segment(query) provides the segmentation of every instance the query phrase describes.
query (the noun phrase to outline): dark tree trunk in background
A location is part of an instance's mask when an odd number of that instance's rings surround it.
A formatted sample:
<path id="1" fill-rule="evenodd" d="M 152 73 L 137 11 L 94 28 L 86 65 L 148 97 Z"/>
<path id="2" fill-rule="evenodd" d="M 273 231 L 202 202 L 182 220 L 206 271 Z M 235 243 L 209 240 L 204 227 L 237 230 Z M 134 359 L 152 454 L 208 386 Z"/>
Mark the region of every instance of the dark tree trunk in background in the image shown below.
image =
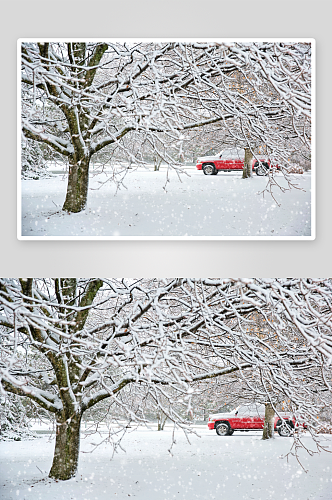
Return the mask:
<path id="1" fill-rule="evenodd" d="M 70 161 L 69 168 L 68 181 L 66 198 L 63 206 L 63 210 L 76 213 L 86 209 L 89 179 L 89 169 L 90 157 L 84 157 L 75 163 Z"/>
<path id="2" fill-rule="evenodd" d="M 67 480 L 73 477 L 77 472 L 80 442 L 80 428 L 82 415 L 77 413 L 65 421 L 57 421 L 55 449 L 52 466 L 49 475 L 50 478 L 62 480 Z"/>
<path id="3" fill-rule="evenodd" d="M 158 431 L 160 431 L 164 430 L 164 427 L 167 420 L 167 416 L 162 412 L 161 412 L 159 413 L 158 414 Z"/>
<path id="4" fill-rule="evenodd" d="M 162 161 L 162 159 L 159 155 L 155 155 L 157 156 L 154 156 L 154 171 L 158 171 L 160 170 L 160 166 Z"/>
<path id="5" fill-rule="evenodd" d="M 271 403 L 266 403 L 265 406 L 265 419 L 263 433 L 263 440 L 274 438 L 274 421 L 275 413 L 274 408 L 273 408 Z"/>
<path id="6" fill-rule="evenodd" d="M 253 155 L 250 149 L 249 148 L 245 148 L 245 154 L 243 170 L 243 174 L 242 178 L 248 178 L 252 177 L 252 161 Z"/>

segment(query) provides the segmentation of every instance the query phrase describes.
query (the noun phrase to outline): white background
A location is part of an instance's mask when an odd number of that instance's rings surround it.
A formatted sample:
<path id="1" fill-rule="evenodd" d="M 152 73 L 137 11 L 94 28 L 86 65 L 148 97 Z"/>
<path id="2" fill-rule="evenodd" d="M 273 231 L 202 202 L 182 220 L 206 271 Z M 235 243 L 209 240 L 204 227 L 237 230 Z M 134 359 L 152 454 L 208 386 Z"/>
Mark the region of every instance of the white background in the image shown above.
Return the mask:
<path id="1" fill-rule="evenodd" d="M 331 241 L 332 188 L 331 144 L 332 140 L 331 120 L 331 3 L 327 0 L 308 1 L 304 0 L 241 0 L 224 2 L 220 0 L 121 0 L 113 1 L 89 0 L 11 0 L 2 11 L 1 46 L 1 128 L 0 225 L 1 229 L 0 256 L 0 275 L 5 276 L 138 276 L 270 276 L 327 276 L 332 274 Z M 317 116 L 316 241 L 92 241 L 18 241 L 16 237 L 16 175 L 17 170 L 16 127 L 17 106 L 16 99 L 16 39 L 27 37 L 113 38 L 118 37 L 186 37 L 190 38 L 219 37 L 288 37 L 315 38 L 317 58 L 317 99 L 316 112 Z"/>

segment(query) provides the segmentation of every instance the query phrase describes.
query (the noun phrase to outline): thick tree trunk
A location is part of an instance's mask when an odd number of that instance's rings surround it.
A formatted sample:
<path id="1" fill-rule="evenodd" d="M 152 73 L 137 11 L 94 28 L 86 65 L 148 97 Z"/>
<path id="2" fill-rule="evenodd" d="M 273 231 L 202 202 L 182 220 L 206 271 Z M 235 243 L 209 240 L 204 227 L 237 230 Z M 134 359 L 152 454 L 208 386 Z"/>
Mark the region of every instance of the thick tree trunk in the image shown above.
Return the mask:
<path id="1" fill-rule="evenodd" d="M 88 186 L 89 180 L 89 169 L 90 157 L 84 157 L 75 163 L 70 161 L 69 167 L 68 182 L 66 198 L 63 206 L 63 210 L 76 213 L 85 209 L 87 201 Z"/>
<path id="2" fill-rule="evenodd" d="M 271 404 L 272 403 L 266 403 L 265 406 L 265 419 L 263 433 L 263 440 L 274 438 L 274 420 L 275 412 Z"/>
<path id="3" fill-rule="evenodd" d="M 67 480 L 74 476 L 76 473 L 78 465 L 79 449 L 80 445 L 80 434 L 81 414 L 76 414 L 65 422 L 57 422 L 56 437 L 55 449 L 52 466 L 49 475 L 50 478 L 62 480 Z"/>
<path id="4" fill-rule="evenodd" d="M 252 177 L 252 161 L 253 155 L 250 149 L 249 148 L 245 148 L 245 154 L 243 170 L 243 174 L 242 178 L 248 178 Z"/>

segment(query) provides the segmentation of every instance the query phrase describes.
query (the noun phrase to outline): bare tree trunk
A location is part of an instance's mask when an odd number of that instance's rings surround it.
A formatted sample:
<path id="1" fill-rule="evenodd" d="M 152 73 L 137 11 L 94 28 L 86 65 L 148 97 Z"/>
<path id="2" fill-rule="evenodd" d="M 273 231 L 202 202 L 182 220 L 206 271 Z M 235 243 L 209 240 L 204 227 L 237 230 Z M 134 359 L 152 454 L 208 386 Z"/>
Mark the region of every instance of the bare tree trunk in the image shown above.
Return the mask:
<path id="1" fill-rule="evenodd" d="M 252 161 L 253 155 L 250 149 L 251 148 L 245 148 L 245 153 L 243 170 L 243 174 L 242 178 L 248 178 L 252 177 Z"/>
<path id="2" fill-rule="evenodd" d="M 162 161 L 162 159 L 159 155 L 155 155 L 157 156 L 154 156 L 154 171 L 158 171 L 160 170 L 160 166 Z"/>
<path id="3" fill-rule="evenodd" d="M 275 412 L 273 408 L 271 403 L 266 403 L 265 406 L 265 419 L 262 439 L 265 440 L 269 439 L 274 438 L 274 420 Z"/>
<path id="4" fill-rule="evenodd" d="M 80 434 L 81 414 L 76 414 L 65 421 L 57 421 L 55 449 L 52 466 L 49 475 L 50 478 L 62 480 L 67 480 L 74 476 L 77 472 L 79 452 L 80 442 Z"/>
<path id="5" fill-rule="evenodd" d="M 66 198 L 63 206 L 63 210 L 76 213 L 85 209 L 87 201 L 88 186 L 89 180 L 89 169 L 90 157 L 85 157 L 76 162 L 70 162 L 69 167 L 68 182 Z"/>
<path id="6" fill-rule="evenodd" d="M 161 412 L 159 413 L 158 414 L 158 431 L 162 431 L 164 428 L 165 424 L 167 420 L 167 416 L 162 412 Z"/>

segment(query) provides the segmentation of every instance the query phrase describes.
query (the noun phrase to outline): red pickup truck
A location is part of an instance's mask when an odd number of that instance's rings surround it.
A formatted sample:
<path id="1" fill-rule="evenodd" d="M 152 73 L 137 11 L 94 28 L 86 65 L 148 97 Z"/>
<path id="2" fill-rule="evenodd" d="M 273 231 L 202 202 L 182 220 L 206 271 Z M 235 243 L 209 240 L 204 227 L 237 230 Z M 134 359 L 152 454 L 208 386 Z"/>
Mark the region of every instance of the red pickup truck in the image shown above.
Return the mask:
<path id="1" fill-rule="evenodd" d="M 231 149 L 229 150 L 224 150 L 214 156 L 199 157 L 197 160 L 196 168 L 203 171 L 205 175 L 216 175 L 219 171 L 223 171 L 227 172 L 243 170 L 244 162 L 244 149 Z M 252 170 L 256 172 L 257 175 L 262 176 L 267 174 L 271 166 L 270 161 L 263 158 L 253 158 L 252 163 Z"/>
<path id="2" fill-rule="evenodd" d="M 264 426 L 265 414 L 265 406 L 260 404 L 251 404 L 249 405 L 242 405 L 227 413 L 221 413 L 209 415 L 208 427 L 210 430 L 215 429 L 217 434 L 220 436 L 232 435 L 236 431 L 262 430 Z M 275 430 L 277 430 L 280 436 L 285 437 L 289 436 L 294 428 L 295 420 L 291 418 L 289 414 L 279 412 L 279 415 L 275 416 L 274 425 Z"/>

